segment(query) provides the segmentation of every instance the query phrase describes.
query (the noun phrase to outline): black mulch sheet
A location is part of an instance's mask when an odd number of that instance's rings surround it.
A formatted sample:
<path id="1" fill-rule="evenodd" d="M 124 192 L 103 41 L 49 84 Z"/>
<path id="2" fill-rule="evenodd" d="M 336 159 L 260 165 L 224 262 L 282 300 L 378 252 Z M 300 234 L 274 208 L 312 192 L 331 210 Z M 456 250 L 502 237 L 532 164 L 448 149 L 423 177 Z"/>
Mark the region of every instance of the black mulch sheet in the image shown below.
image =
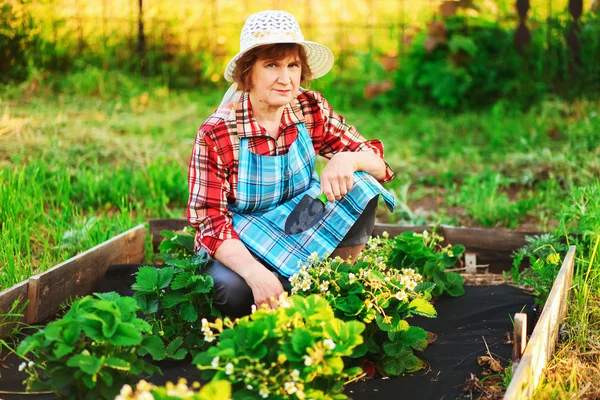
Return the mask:
<path id="1" fill-rule="evenodd" d="M 434 304 L 440 317 L 432 319 L 417 317 L 409 319 L 409 323 L 437 334 L 437 340 L 423 352 L 417 354 L 429 365 L 426 369 L 409 375 L 385 379 L 377 378 L 354 383 L 346 387 L 345 393 L 354 400 L 371 399 L 455 399 L 464 397 L 462 387 L 472 372 L 480 376 L 481 370 L 477 363 L 477 357 L 487 354 L 484 338 L 491 353 L 505 366 L 510 358 L 512 348 L 510 344 L 504 344 L 506 333 L 512 331 L 511 316 L 518 312 L 531 310 L 534 303 L 532 296 L 517 288 L 506 285 L 494 286 L 466 286 L 464 295 L 458 298 L 442 297 Z M 115 265 L 110 268 L 100 286 L 99 292 L 116 291 L 123 295 L 131 295 L 130 287 L 133 282 L 131 273 L 137 271 L 138 265 Z M 188 360 L 159 362 L 163 375 L 149 378 L 154 384 L 163 384 L 169 380 L 174 382 L 180 377 L 200 381 L 200 372 Z M 18 371 L 19 360 L 13 354 L 0 362 L 0 391 L 24 391 L 22 383 L 26 376 Z M 12 395 L 0 394 L 0 400 L 35 399 L 55 399 L 54 395 Z"/>

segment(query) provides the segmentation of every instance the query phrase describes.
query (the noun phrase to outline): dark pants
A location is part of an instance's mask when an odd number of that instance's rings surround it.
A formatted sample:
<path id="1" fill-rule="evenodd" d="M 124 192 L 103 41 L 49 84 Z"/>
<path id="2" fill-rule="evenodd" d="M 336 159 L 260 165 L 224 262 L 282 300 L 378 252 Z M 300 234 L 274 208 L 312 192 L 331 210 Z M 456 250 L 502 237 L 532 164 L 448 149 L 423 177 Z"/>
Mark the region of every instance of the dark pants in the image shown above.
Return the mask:
<path id="1" fill-rule="evenodd" d="M 224 314 L 231 317 L 239 317 L 250 314 L 251 306 L 254 302 L 252 291 L 244 279 L 240 277 L 237 273 L 227 267 L 215 259 L 210 259 L 206 267 L 205 272 L 213 278 L 215 287 L 215 306 Z M 352 246 L 366 243 L 372 232 L 375 221 L 375 213 L 377 204 L 378 196 L 369 202 L 364 211 L 351 228 L 339 244 L 337 248 Z M 284 289 L 289 292 L 291 285 L 288 279 L 280 274 L 269 266 L 265 265 L 280 281 Z"/>

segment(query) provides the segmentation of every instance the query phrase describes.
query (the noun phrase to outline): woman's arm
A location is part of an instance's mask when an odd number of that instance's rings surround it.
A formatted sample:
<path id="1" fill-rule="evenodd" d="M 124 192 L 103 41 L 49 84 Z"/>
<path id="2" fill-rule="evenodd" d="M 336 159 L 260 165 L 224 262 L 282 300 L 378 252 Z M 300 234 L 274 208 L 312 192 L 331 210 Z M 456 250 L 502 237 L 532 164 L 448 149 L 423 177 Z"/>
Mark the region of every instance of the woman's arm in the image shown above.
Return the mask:
<path id="1" fill-rule="evenodd" d="M 364 171 L 370 174 L 378 180 L 383 180 L 386 175 L 386 164 L 381 157 L 372 152 L 340 152 L 333 155 L 321 173 L 321 190 L 327 197 L 330 202 L 341 199 L 353 186 L 353 174 L 357 171 Z"/>
<path id="2" fill-rule="evenodd" d="M 305 94 L 316 102 L 316 106 L 304 107 L 304 116 L 314 127 L 311 134 L 315 148 L 319 155 L 332 160 L 335 155 L 342 153 L 364 153 L 369 155 L 357 155 L 352 161 L 355 171 L 364 171 L 369 173 L 382 183 L 389 182 L 393 178 L 394 173 L 384 159 L 384 153 L 383 144 L 378 140 L 366 140 L 354 126 L 348 124 L 343 116 L 334 111 L 327 101 L 319 92 L 309 92 Z M 373 155 L 379 158 L 383 163 L 384 167 L 383 174 L 381 174 L 380 163 Z"/>
<path id="3" fill-rule="evenodd" d="M 235 272 L 243 278 L 252 290 L 255 304 L 259 305 L 265 303 L 275 308 L 276 304 L 272 301 L 277 299 L 284 291 L 281 283 L 277 277 L 263 265 L 256 260 L 240 240 L 234 239 L 224 240 L 214 253 L 214 258 Z"/>

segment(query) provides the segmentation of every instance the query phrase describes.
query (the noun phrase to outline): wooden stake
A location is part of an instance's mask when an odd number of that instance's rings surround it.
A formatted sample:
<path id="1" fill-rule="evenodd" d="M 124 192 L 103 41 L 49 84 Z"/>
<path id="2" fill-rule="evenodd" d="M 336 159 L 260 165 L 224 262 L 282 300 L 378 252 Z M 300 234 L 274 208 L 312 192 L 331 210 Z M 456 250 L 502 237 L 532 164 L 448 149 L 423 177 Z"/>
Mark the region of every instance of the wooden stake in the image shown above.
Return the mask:
<path id="1" fill-rule="evenodd" d="M 514 320 L 514 330 L 513 341 L 512 360 L 513 362 L 512 367 L 514 373 L 518 365 L 525 350 L 527 342 L 527 313 L 516 313 Z"/>
<path id="2" fill-rule="evenodd" d="M 39 299 L 39 291 L 40 287 L 39 282 L 40 276 L 36 275 L 29 278 L 28 283 L 28 303 L 26 311 L 26 324 L 32 324 L 38 321 Z"/>

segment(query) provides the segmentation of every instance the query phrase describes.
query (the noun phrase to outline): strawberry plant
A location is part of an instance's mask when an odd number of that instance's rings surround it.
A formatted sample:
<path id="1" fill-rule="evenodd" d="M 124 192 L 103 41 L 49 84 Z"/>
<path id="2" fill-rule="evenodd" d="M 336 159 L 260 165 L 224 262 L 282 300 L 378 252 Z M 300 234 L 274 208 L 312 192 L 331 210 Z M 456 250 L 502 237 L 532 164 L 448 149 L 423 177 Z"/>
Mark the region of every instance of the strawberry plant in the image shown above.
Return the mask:
<path id="1" fill-rule="evenodd" d="M 372 239 L 368 247 L 375 247 L 378 256 L 387 255 L 386 266 L 399 270 L 406 268 L 413 268 L 422 275 L 424 281 L 436 283 L 431 293 L 434 296 L 438 296 L 445 292 L 454 297 L 464 295 L 464 280 L 459 273 L 447 270 L 459 261 L 465 250 L 464 245 L 448 245 L 444 248 L 440 243 L 445 239 L 437 234 L 425 231 L 421 234 L 406 231 L 392 239 Z"/>
<path id="2" fill-rule="evenodd" d="M 33 359 L 23 366 L 29 376 L 26 381 L 28 391 L 51 390 L 62 398 L 78 400 L 85 399 L 114 399 L 122 385 L 129 382 L 135 377 L 159 373 L 161 369 L 148 363 L 137 354 L 151 329 L 148 323 L 136 317 L 136 313 L 139 309 L 134 299 L 113 293 L 95 293 L 96 298 L 87 296 L 73 303 L 68 312 L 60 319 L 49 323 L 45 328 L 26 338 L 17 348 L 17 353 L 23 358 L 29 357 Z"/>
<path id="3" fill-rule="evenodd" d="M 347 399 L 341 392 L 344 385 L 348 380 L 356 378 L 360 372 L 360 368 L 345 368 L 343 357 L 350 356 L 363 341 L 361 334 L 365 327 L 363 323 L 356 321 L 345 322 L 335 317 L 333 309 L 323 297 L 313 295 L 308 297 L 294 296 L 282 299 L 279 308 L 275 310 L 259 309 L 250 316 L 246 316 L 233 322 L 227 318 L 211 323 L 204 319 L 202 330 L 207 338 L 218 338 L 217 345 L 196 356 L 193 361 L 205 374 L 207 379 L 231 381 L 234 399 L 272 398 L 277 399 Z"/>
<path id="4" fill-rule="evenodd" d="M 214 283 L 212 277 L 202 272 L 202 268 L 206 265 L 207 259 L 206 255 L 195 255 L 191 257 L 178 259 L 174 258 L 166 261 L 165 266 L 159 268 L 148 266 L 141 267 L 137 273 L 136 282 L 132 287 L 135 292 L 134 297 L 151 325 L 153 335 L 144 349 L 149 352 L 157 359 L 169 358 L 182 359 L 191 351 L 195 353 L 204 346 L 200 325 L 200 316 L 219 316 L 220 314 L 213 306 L 213 291 Z"/>
<path id="5" fill-rule="evenodd" d="M 413 350 L 421 351 L 427 347 L 427 332 L 421 328 L 409 325 L 406 319 L 413 315 L 421 315 L 427 317 L 436 317 L 436 311 L 429 301 L 434 284 L 421 282 L 422 277 L 411 269 L 398 270 L 386 268 L 383 256 L 374 256 L 375 262 L 359 261 L 352 265 L 345 264 L 340 258 L 320 260 L 316 252 L 290 280 L 293 286 L 291 292 L 304 295 L 319 294 L 326 298 L 333 309 L 336 317 L 346 321 L 360 321 L 366 324 L 363 343 L 355 348 L 351 356 L 355 358 L 365 357 L 376 363 L 379 370 L 386 375 L 396 375 L 421 369 L 425 364 L 413 354 Z"/>
<path id="6" fill-rule="evenodd" d="M 167 382 L 165 386 L 156 386 L 141 379 L 135 386 L 135 392 L 130 385 L 124 385 L 115 400 L 144 400 L 148 399 L 159 400 L 174 400 L 178 399 L 193 400 L 227 400 L 231 399 L 231 384 L 227 381 L 214 381 L 202 386 L 202 387 L 195 381 L 189 388 L 186 379 L 180 378 L 177 383 Z"/>

